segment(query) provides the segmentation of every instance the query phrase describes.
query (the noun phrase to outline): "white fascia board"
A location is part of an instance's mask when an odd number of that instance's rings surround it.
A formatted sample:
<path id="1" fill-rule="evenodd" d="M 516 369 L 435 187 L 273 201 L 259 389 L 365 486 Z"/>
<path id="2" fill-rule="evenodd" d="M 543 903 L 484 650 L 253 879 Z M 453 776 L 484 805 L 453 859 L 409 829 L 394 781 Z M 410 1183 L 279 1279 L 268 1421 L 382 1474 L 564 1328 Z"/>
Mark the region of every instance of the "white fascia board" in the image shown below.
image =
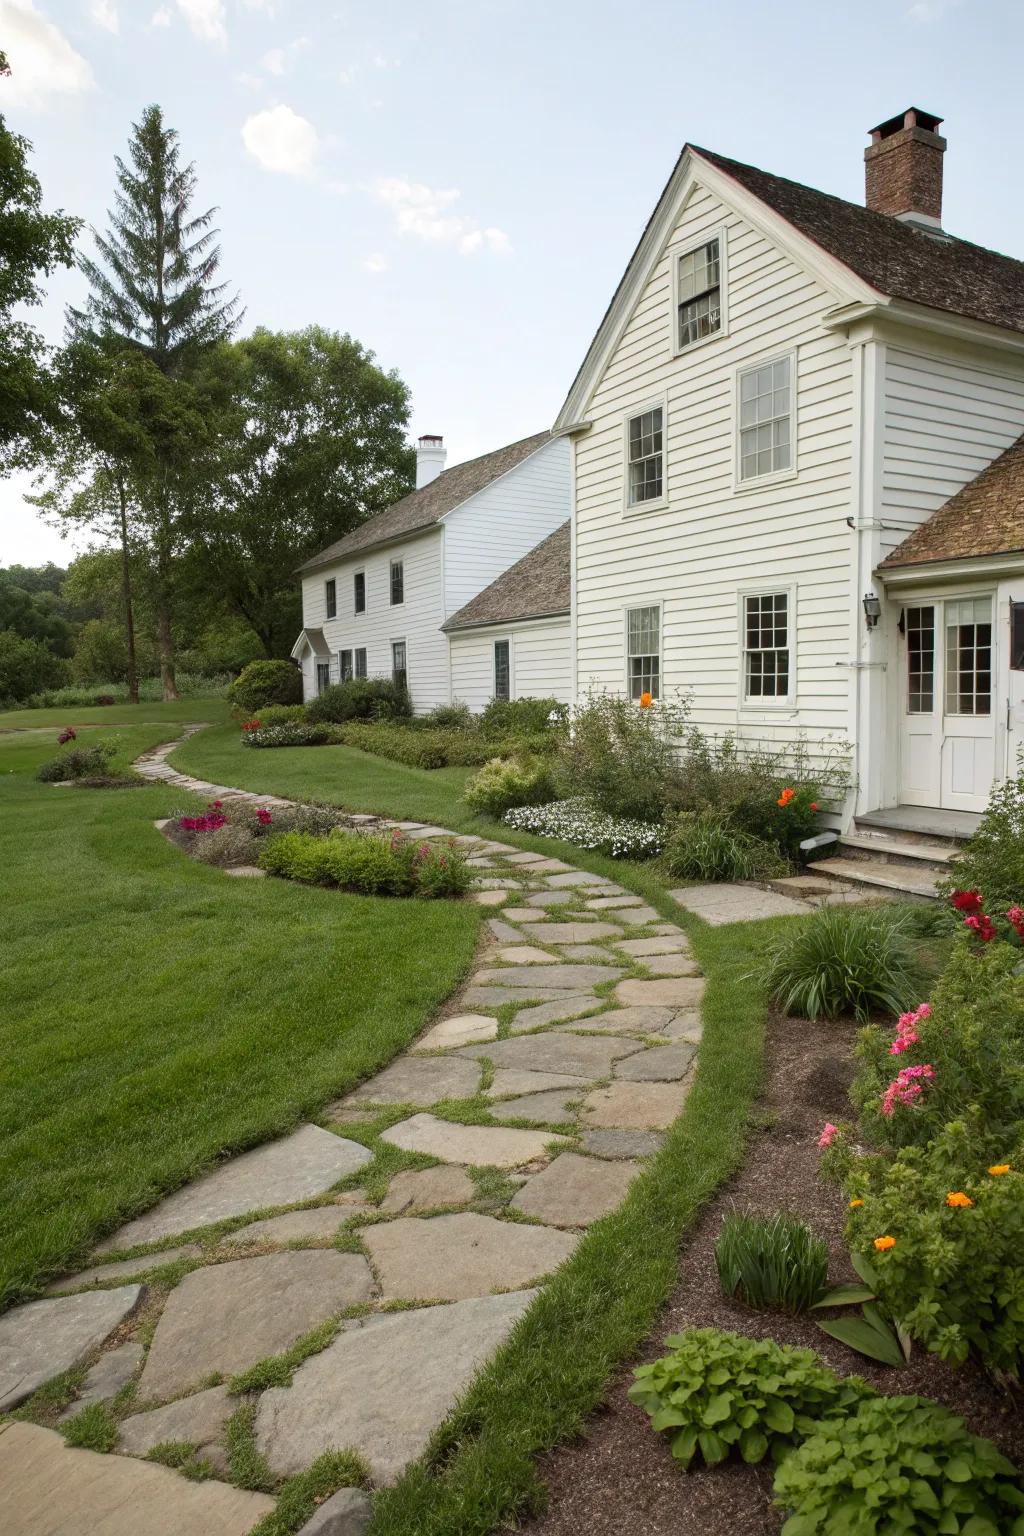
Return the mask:
<path id="1" fill-rule="evenodd" d="M 824 318 L 825 328 L 835 331 L 847 331 L 860 322 L 873 332 L 883 325 L 898 325 L 911 330 L 922 331 L 991 349 L 1001 350 L 1024 355 L 1024 333 L 926 306 L 913 304 L 907 301 L 882 299 L 878 302 L 864 302 L 839 306 Z"/>
<path id="2" fill-rule="evenodd" d="M 876 570 L 875 576 L 887 588 L 947 584 L 952 581 L 967 581 L 999 575 L 1024 574 L 1024 551 L 977 557 L 963 557 L 953 560 L 925 562 Z"/>

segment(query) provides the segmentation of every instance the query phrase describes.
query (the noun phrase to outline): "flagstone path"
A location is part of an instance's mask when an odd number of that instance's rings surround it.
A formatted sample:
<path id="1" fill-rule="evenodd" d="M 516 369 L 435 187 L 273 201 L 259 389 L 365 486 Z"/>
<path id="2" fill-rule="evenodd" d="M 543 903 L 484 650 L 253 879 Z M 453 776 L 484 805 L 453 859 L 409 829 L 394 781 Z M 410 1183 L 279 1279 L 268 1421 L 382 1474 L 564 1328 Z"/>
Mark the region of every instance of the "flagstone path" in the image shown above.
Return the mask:
<path id="1" fill-rule="evenodd" d="M 46 1297 L 0 1317 L 0 1407 L 15 1408 L 58 1373 L 88 1366 L 63 1420 L 120 1392 L 117 1456 L 67 1449 L 54 1431 L 21 1422 L 0 1430 L 0 1465 L 15 1458 L 20 1468 L 6 1536 L 48 1536 L 65 1530 L 63 1500 L 78 1488 L 77 1528 L 136 1536 L 130 1506 L 144 1496 L 152 1533 L 248 1532 L 271 1505 L 266 1496 L 232 1488 L 224 1428 L 242 1403 L 251 1407 L 254 1445 L 276 1477 L 300 1472 L 325 1449 L 354 1449 L 364 1457 L 378 1486 L 397 1480 L 530 1305 L 540 1286 L 573 1252 L 590 1224 L 616 1209 L 685 1104 L 701 1036 L 702 980 L 683 931 L 611 880 L 500 842 L 462 835 L 478 886 L 473 898 L 490 909 L 483 961 L 443 1016 L 385 1069 L 324 1110 L 323 1120 L 226 1162 L 128 1223 L 98 1246 L 87 1269 L 52 1286 Z M 147 753 L 135 766 L 142 775 L 206 797 L 276 806 L 292 803 L 179 774 L 166 760 L 180 740 Z M 136 1495 L 125 1463 L 168 1441 L 190 1445 L 214 1475 L 198 1484 L 149 1463 Z M 359 1185 L 373 1135 L 416 1161 L 395 1174 L 379 1204 Z M 334 1513 L 323 1505 L 315 1529 L 357 1535 L 370 1522 L 370 1498 L 348 1490 Z M 243 1372 L 297 1347 L 289 1382 L 266 1387 Z M 440 828 L 361 815 L 351 819 L 360 830 L 400 827 L 419 838 L 456 837 Z"/>

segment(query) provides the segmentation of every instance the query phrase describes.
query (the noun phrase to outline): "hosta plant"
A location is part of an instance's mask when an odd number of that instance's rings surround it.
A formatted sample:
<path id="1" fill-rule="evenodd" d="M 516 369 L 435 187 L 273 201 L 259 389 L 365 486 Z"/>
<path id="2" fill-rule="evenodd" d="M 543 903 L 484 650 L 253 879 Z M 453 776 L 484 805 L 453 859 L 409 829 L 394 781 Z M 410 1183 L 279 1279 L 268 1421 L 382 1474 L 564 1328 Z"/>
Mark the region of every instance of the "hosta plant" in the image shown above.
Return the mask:
<path id="1" fill-rule="evenodd" d="M 653 1429 L 670 1433 L 672 1455 L 687 1468 L 698 1454 L 708 1466 L 719 1463 L 735 1450 L 749 1463 L 761 1462 L 770 1451 L 776 1458 L 799 1439 L 813 1431 L 815 1422 L 825 1414 L 848 1412 L 869 1389 L 860 1377 L 840 1378 L 823 1366 L 813 1351 L 780 1346 L 769 1340 L 759 1341 L 707 1328 L 667 1337 L 670 1353 L 653 1363 L 637 1368 L 628 1396 L 650 1414 Z"/>
<path id="2" fill-rule="evenodd" d="M 789 1513 L 782 1536 L 899 1536 L 1024 1536 L 1024 1496 L 1017 1471 L 992 1443 L 970 1434 L 962 1420 L 937 1404 L 916 1396 L 867 1396 L 850 1412 L 825 1418 L 785 1457 L 774 1478 L 776 1503 Z"/>

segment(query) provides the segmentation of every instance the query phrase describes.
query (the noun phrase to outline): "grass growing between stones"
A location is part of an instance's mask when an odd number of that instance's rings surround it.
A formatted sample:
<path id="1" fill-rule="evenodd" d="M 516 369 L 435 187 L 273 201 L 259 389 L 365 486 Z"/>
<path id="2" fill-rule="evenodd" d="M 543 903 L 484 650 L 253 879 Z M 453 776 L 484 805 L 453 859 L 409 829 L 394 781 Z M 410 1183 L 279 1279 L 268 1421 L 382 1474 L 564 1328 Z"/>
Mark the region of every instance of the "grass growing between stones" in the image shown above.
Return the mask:
<path id="1" fill-rule="evenodd" d="M 105 1453 L 112 1452 L 118 1441 L 118 1426 L 105 1403 L 93 1403 L 83 1409 L 66 1422 L 62 1427 L 66 1443 L 70 1446 L 89 1449 Z"/>
<path id="2" fill-rule="evenodd" d="M 249 1536 L 289 1536 L 300 1529 L 312 1516 L 317 1506 L 343 1487 L 365 1487 L 369 1481 L 369 1469 L 361 1457 L 353 1451 L 331 1451 L 321 1455 L 303 1472 L 287 1480 L 281 1487 L 276 1507 L 253 1528 Z"/>

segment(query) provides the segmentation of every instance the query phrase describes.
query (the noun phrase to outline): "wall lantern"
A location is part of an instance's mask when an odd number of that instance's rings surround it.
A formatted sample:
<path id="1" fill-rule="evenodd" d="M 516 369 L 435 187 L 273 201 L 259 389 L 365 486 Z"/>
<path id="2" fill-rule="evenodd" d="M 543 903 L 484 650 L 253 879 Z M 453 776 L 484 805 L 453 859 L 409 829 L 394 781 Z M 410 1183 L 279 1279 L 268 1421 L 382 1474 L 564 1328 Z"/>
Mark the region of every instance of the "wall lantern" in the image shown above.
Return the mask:
<path id="1" fill-rule="evenodd" d="M 879 598 L 874 592 L 866 593 L 863 599 L 863 607 L 867 626 L 870 631 L 877 626 L 881 613 L 881 603 Z"/>

